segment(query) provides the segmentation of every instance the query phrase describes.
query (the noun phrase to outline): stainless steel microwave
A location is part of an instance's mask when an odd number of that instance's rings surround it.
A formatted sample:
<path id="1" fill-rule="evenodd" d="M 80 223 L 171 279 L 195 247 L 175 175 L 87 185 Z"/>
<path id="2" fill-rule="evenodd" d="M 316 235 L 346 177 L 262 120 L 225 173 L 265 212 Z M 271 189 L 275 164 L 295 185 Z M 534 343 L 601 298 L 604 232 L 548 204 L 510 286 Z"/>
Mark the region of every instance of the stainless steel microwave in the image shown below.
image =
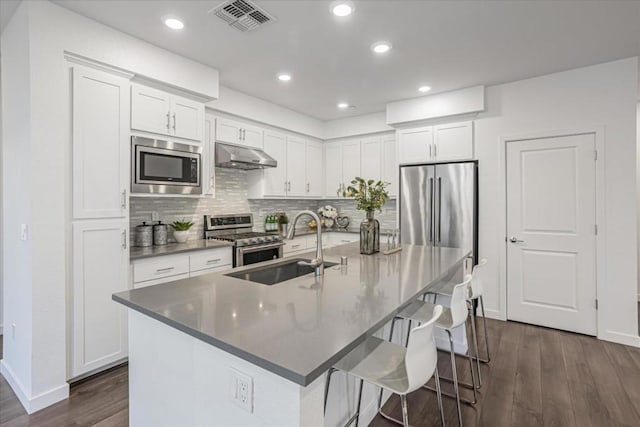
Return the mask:
<path id="1" fill-rule="evenodd" d="M 131 174 L 132 180 L 131 193 L 182 194 L 202 194 L 201 176 L 202 156 L 202 147 L 142 137 L 132 136 L 131 161 L 132 165 Z"/>

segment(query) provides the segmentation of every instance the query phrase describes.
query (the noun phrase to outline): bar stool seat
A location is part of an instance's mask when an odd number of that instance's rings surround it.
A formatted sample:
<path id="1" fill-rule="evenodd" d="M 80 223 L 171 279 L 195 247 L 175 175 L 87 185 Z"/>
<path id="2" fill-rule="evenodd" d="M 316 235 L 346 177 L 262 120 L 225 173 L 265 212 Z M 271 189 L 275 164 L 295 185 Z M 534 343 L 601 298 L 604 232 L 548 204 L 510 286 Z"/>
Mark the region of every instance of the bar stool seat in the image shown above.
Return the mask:
<path id="1" fill-rule="evenodd" d="M 445 426 L 444 412 L 442 404 L 437 367 L 437 351 L 433 331 L 434 325 L 443 310 L 442 306 L 436 306 L 432 311 L 432 316 L 421 325 L 416 327 L 409 332 L 412 340 L 408 348 L 371 336 L 336 363 L 329 371 L 325 385 L 325 411 L 330 384 L 331 374 L 336 371 L 342 371 L 360 380 L 356 413 L 347 421 L 346 425 L 358 424 L 364 380 L 382 389 L 400 395 L 403 419 L 398 420 L 384 413 L 381 407 L 381 401 L 378 402 L 378 411 L 384 418 L 407 427 L 409 426 L 406 395 L 420 388 L 434 376 L 435 379 L 441 422 Z"/>
<path id="2" fill-rule="evenodd" d="M 435 309 L 438 305 L 429 302 L 425 302 L 416 300 L 400 312 L 397 317 L 423 323 L 432 318 Z M 456 326 L 453 320 L 451 310 L 445 308 L 436 322 L 436 327 L 443 329 L 451 329 Z"/>
<path id="3" fill-rule="evenodd" d="M 405 362 L 406 348 L 372 336 L 333 366 L 337 369 L 343 371 L 355 377 L 366 379 L 367 382 L 398 394 L 405 393 L 409 386 Z"/>

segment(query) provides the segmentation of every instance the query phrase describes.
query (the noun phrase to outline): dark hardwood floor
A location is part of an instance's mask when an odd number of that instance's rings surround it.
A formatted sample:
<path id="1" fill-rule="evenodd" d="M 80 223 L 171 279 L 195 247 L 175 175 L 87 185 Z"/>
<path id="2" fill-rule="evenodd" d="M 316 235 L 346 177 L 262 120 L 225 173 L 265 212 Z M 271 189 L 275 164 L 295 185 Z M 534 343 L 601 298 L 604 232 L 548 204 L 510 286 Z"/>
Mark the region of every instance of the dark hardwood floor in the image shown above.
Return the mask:
<path id="1" fill-rule="evenodd" d="M 513 322 L 489 321 L 489 340 L 492 351 L 492 363 L 482 366 L 483 384 L 476 407 L 463 405 L 463 419 L 465 426 L 499 427 L 504 426 L 598 426 L 640 426 L 640 349 L 601 341 L 591 337 Z M 4 379 L 0 375 L 0 427 L 29 426 L 128 426 L 128 409 L 127 366 L 122 366 L 72 386 L 70 399 L 28 416 Z M 439 426 L 439 418 L 435 396 L 432 392 L 421 389 L 408 396 L 409 419 L 412 426 Z M 445 398 L 445 412 L 448 425 L 457 425 L 455 400 Z M 384 408 L 389 413 L 401 419 L 399 398 L 392 398 Z M 451 376 L 448 354 L 441 353 L 439 363 L 441 375 Z M 459 358 L 460 376 L 469 381 L 469 369 L 465 359 Z M 370 424 L 375 427 L 396 426 L 379 416 Z M 0 358 L 3 339 L 0 335 Z M 471 395 L 471 390 L 463 390 L 466 395 Z"/>

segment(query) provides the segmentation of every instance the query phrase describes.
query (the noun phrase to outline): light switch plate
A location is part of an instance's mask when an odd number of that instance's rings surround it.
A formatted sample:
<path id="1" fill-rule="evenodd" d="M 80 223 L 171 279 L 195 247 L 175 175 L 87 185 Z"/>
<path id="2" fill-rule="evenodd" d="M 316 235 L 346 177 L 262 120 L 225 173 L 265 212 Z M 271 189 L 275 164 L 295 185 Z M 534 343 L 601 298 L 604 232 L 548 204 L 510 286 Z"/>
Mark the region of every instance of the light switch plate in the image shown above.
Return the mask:
<path id="1" fill-rule="evenodd" d="M 20 237 L 21 241 L 27 241 L 28 239 L 28 225 L 26 224 L 21 224 L 21 235 Z"/>

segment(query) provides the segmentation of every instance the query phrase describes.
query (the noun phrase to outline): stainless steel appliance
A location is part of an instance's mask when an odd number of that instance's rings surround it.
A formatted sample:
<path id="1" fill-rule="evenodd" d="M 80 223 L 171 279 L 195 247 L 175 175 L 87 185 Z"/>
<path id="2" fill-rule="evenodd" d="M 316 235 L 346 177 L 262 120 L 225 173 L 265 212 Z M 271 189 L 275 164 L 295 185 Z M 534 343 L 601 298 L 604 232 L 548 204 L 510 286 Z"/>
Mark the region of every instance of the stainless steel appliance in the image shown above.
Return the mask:
<path id="1" fill-rule="evenodd" d="M 205 239 L 214 239 L 233 242 L 233 267 L 237 267 L 256 263 L 274 259 L 282 258 L 283 254 L 283 241 L 279 234 L 273 233 L 257 232 L 253 231 L 253 216 L 250 214 L 226 215 L 207 215 L 204 217 L 205 227 Z"/>
<path id="2" fill-rule="evenodd" d="M 478 212 L 477 162 L 460 162 L 404 166 L 400 166 L 400 230 L 401 242 L 420 245 L 451 247 L 467 249 L 473 252 L 474 266 L 477 262 L 478 244 L 477 230 Z"/>
<path id="3" fill-rule="evenodd" d="M 202 152 L 202 147 L 136 136 L 132 136 L 131 163 L 131 176 L 132 182 L 131 189 L 132 193 L 185 194 L 202 194 L 201 178 Z"/>
<path id="4" fill-rule="evenodd" d="M 215 148 L 216 166 L 219 167 L 239 169 L 248 170 L 261 169 L 269 167 L 277 167 L 277 161 L 270 156 L 261 149 L 253 147 L 235 145 L 218 142 L 216 142 Z"/>

